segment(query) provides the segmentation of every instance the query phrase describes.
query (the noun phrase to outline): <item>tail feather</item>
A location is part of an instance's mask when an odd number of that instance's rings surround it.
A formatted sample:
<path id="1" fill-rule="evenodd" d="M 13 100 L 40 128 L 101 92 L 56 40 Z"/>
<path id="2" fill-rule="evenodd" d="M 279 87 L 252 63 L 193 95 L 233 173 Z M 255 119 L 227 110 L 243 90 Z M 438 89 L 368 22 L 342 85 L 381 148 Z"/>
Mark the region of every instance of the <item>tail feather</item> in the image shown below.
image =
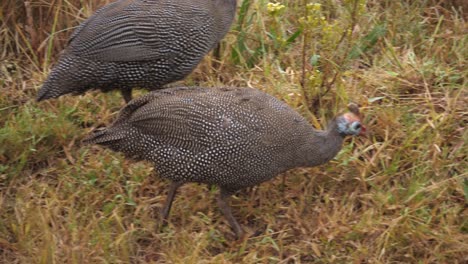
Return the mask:
<path id="1" fill-rule="evenodd" d="M 122 140 L 126 137 L 125 133 L 115 133 L 118 131 L 113 131 L 112 127 L 110 128 L 100 128 L 95 130 L 81 142 L 85 143 L 83 144 L 97 144 L 107 146 L 113 149 L 118 146 L 120 141 Z"/>
<path id="2" fill-rule="evenodd" d="M 45 100 L 59 97 L 66 94 L 81 94 L 89 90 L 92 86 L 96 85 L 99 78 L 102 77 L 97 68 L 96 64 L 78 57 L 68 54 L 66 54 L 60 58 L 56 66 L 51 71 L 43 85 L 40 89 L 36 98 L 37 102 Z"/>
<path id="3" fill-rule="evenodd" d="M 58 97 L 61 95 L 57 92 L 53 92 L 55 89 L 50 85 L 49 80 L 47 80 L 40 89 L 37 95 L 36 100 L 38 102 L 49 99 Z"/>
<path id="4" fill-rule="evenodd" d="M 140 140 L 130 138 L 132 133 L 130 132 L 129 128 L 125 126 L 113 126 L 106 128 L 100 128 L 93 131 L 90 135 L 83 139 L 82 143 L 86 145 L 89 144 L 97 144 L 110 149 L 117 152 L 122 152 L 126 156 L 135 160 L 140 160 L 144 159 L 145 149 L 141 148 L 141 144 Z"/>

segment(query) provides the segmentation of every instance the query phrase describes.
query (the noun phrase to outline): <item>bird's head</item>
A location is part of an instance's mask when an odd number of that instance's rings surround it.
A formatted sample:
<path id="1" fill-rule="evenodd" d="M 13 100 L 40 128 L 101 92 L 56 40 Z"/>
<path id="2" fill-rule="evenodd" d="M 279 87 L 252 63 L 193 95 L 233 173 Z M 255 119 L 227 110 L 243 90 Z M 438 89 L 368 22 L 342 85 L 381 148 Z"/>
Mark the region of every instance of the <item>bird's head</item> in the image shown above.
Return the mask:
<path id="1" fill-rule="evenodd" d="M 346 113 L 338 117 L 336 121 L 337 123 L 338 132 L 343 135 L 347 136 L 348 135 L 354 136 L 361 135 L 366 135 L 366 127 L 362 124 L 360 110 L 359 112 L 359 108 L 356 104 L 352 103 L 348 105 L 349 112 Z"/>

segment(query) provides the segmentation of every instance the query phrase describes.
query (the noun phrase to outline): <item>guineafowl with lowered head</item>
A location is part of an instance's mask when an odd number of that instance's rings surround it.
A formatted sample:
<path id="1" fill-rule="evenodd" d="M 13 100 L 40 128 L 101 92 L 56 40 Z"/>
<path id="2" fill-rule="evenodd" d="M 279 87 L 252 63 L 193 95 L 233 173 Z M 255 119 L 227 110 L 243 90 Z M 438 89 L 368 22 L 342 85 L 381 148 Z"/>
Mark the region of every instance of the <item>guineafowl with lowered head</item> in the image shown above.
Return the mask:
<path id="1" fill-rule="evenodd" d="M 66 48 L 61 55 L 57 64 L 52 70 L 36 97 L 38 101 L 61 96 L 68 93 L 81 94 L 90 89 L 99 89 L 105 92 L 119 88 L 126 102 L 132 99 L 132 88 L 161 89 L 164 85 L 184 78 L 191 73 L 201 60 L 227 33 L 234 18 L 236 7 L 236 0 L 118 0 L 101 8 L 79 26 L 72 35 Z"/>
<path id="2" fill-rule="evenodd" d="M 271 96 L 258 90 L 249 88 L 218 88 L 214 89 L 194 87 L 190 88 L 180 87 L 151 92 L 130 102 L 120 113 L 116 121 L 109 127 L 97 130 L 87 137 L 83 142 L 98 144 L 123 153 L 133 158 L 153 161 L 158 174 L 163 178 L 171 180 L 170 190 L 162 212 L 162 219 L 166 221 L 177 189 L 184 183 L 194 182 L 220 186 L 218 205 L 238 237 L 242 236 L 243 230 L 234 217 L 228 204 L 229 197 L 236 191 L 271 179 L 283 172 L 298 167 L 311 167 L 323 164 L 332 159 L 340 150 L 345 137 L 363 134 L 365 129 L 360 119 L 359 111 L 356 105 L 349 105 L 350 111 L 333 119 L 324 131 L 317 130 L 300 115 L 286 104 Z"/>

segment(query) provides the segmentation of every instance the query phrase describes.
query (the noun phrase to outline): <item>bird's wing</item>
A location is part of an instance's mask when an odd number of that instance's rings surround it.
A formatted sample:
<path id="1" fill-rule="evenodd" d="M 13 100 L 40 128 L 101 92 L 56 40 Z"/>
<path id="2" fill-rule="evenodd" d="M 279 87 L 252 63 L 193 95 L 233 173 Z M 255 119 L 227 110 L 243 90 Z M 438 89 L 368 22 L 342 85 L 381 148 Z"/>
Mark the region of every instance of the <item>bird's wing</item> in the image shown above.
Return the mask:
<path id="1" fill-rule="evenodd" d="M 189 88 L 169 89 L 150 93 L 130 102 L 121 112 L 116 124 L 123 122 L 129 124 L 143 134 L 148 135 L 165 145 L 198 153 L 202 152 L 214 146 L 220 146 L 241 145 L 245 142 L 256 142 L 265 146 L 277 144 L 271 137 L 281 135 L 284 128 L 277 127 L 274 120 L 282 117 L 280 113 L 288 109 L 287 105 L 273 98 L 253 89 L 247 89 L 234 88 L 224 90 L 220 89 L 198 88 L 193 87 Z"/>
<path id="2" fill-rule="evenodd" d="M 144 61 L 155 60 L 170 61 L 177 54 L 184 50 L 195 41 L 202 41 L 206 34 L 206 27 L 211 27 L 214 22 L 212 18 L 201 9 L 194 8 L 189 10 L 177 7 L 178 3 L 169 4 L 169 2 L 160 0 L 145 1 L 141 0 L 121 0 L 110 4 L 100 9 L 93 15 L 79 26 L 70 38 L 68 51 L 78 56 L 101 61 Z"/>
<path id="3" fill-rule="evenodd" d="M 189 151 L 193 153 L 201 153 L 214 144 L 211 133 L 216 130 L 216 117 L 214 113 L 210 115 L 209 107 L 213 107 L 209 104 L 204 104 L 195 100 L 176 96 L 166 93 L 167 99 L 164 93 L 158 93 L 156 94 L 147 94 L 143 100 L 147 103 L 135 102 L 135 106 L 130 105 L 126 107 L 127 113 L 124 110 L 119 118 L 128 123 L 144 135 L 149 136 L 166 146 Z M 202 116 L 199 111 L 204 111 Z"/>

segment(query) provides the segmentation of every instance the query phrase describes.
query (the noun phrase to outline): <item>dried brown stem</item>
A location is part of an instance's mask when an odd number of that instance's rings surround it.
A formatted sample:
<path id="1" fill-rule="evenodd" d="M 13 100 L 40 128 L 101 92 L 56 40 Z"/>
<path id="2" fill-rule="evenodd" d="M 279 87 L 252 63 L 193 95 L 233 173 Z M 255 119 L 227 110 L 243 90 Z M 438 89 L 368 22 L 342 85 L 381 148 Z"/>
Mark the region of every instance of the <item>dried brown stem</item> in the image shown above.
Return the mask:
<path id="1" fill-rule="evenodd" d="M 31 47 L 35 50 L 37 49 L 38 45 L 38 40 L 36 32 L 34 25 L 33 13 L 30 1 L 25 1 L 24 4 L 26 12 L 26 30 L 28 33 L 29 34 Z"/>
<path id="2" fill-rule="evenodd" d="M 321 85 L 319 90 L 321 91 L 316 95 L 309 105 L 308 104 L 309 109 L 317 109 L 320 103 L 320 99 L 324 96 L 330 91 L 334 84 L 340 72 L 336 72 L 333 77 L 331 81 L 324 80 Z M 352 31 L 355 27 L 357 23 L 357 13 L 359 0 L 355 0 L 354 3 L 351 15 L 351 21 L 350 30 Z M 348 44 L 345 48 L 345 51 L 342 56 L 338 61 L 337 65 L 343 65 L 350 52 L 350 47 Z M 336 46 L 335 54 L 338 54 L 337 50 L 348 35 L 347 30 L 345 30 L 342 35 Z"/>

